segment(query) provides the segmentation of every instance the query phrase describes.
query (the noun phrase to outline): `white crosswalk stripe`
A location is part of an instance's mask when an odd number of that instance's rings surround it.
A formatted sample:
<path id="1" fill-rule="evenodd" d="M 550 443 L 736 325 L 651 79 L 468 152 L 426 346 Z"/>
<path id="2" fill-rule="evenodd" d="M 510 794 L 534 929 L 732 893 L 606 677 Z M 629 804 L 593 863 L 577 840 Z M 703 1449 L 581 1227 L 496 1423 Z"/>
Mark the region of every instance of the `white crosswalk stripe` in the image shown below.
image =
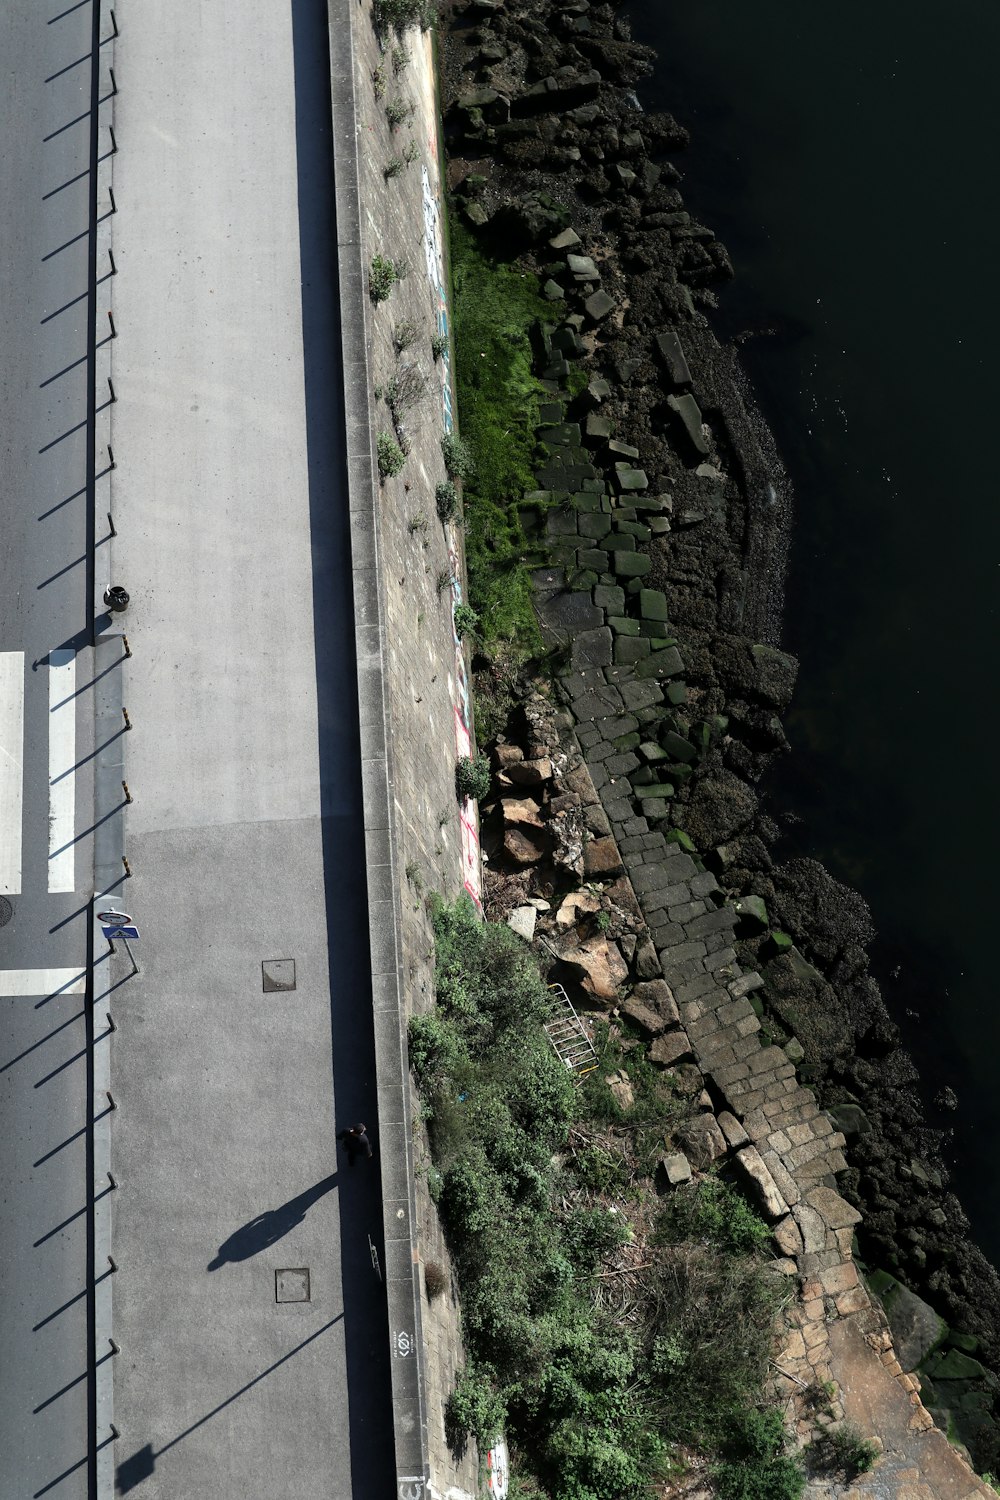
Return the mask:
<path id="1" fill-rule="evenodd" d="M 57 648 L 49 652 L 49 833 L 48 886 L 49 892 L 72 892 L 75 887 L 75 775 L 76 743 L 75 652 L 67 648 Z"/>
<path id="2" fill-rule="evenodd" d="M 77 968 L 39 968 L 35 969 L 22 969 L 0 970 L 0 997 L 50 996 L 58 993 L 71 994 L 83 994 L 86 989 L 86 973 Z"/>
<path id="3" fill-rule="evenodd" d="M 0 652 L 0 894 L 20 894 L 22 871 L 23 733 L 24 705 L 24 652 Z"/>

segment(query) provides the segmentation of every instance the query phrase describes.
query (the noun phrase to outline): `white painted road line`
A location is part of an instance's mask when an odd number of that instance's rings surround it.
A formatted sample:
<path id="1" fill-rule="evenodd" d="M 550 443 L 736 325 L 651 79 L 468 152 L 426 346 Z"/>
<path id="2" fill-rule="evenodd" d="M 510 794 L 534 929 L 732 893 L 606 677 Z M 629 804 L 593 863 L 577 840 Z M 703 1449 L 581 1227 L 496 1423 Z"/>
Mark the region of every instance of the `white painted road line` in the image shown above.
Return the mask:
<path id="1" fill-rule="evenodd" d="M 49 651 L 49 841 L 48 888 L 50 892 L 72 892 L 75 887 L 75 778 L 76 742 L 75 652 L 67 647 Z"/>
<path id="2" fill-rule="evenodd" d="M 24 652 L 0 652 L 0 893 L 19 894 L 21 889 L 23 760 Z"/>
<path id="3" fill-rule="evenodd" d="M 59 968 L 41 969 L 0 970 L 0 997 L 47 996 L 58 993 L 73 994 L 83 994 L 86 990 L 86 972 L 76 968 Z"/>

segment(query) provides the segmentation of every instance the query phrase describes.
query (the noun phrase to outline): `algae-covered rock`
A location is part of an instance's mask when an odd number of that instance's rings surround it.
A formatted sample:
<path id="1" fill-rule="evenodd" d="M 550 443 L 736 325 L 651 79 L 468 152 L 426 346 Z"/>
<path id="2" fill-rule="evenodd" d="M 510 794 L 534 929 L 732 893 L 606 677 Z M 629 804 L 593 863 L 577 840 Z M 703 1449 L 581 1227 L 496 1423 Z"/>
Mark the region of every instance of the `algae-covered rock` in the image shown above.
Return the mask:
<path id="1" fill-rule="evenodd" d="M 947 1323 L 929 1304 L 893 1277 L 883 1272 L 877 1283 L 874 1277 L 869 1279 L 869 1286 L 880 1298 L 889 1323 L 898 1360 L 904 1371 L 910 1372 L 916 1369 L 947 1334 Z"/>

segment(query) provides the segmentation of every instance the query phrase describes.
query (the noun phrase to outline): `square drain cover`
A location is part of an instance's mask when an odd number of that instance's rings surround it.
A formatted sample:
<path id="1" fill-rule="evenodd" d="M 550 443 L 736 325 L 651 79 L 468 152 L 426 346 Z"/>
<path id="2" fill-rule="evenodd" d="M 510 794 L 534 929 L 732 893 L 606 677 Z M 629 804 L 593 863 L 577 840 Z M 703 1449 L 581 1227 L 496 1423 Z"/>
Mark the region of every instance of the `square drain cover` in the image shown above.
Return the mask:
<path id="1" fill-rule="evenodd" d="M 277 1303 L 300 1302 L 307 1302 L 311 1301 L 310 1272 L 308 1268 L 294 1268 L 275 1270 L 275 1298 Z"/>
<path id="2" fill-rule="evenodd" d="M 263 992 L 290 991 L 295 990 L 296 986 L 295 963 L 294 959 L 274 959 L 262 961 Z"/>

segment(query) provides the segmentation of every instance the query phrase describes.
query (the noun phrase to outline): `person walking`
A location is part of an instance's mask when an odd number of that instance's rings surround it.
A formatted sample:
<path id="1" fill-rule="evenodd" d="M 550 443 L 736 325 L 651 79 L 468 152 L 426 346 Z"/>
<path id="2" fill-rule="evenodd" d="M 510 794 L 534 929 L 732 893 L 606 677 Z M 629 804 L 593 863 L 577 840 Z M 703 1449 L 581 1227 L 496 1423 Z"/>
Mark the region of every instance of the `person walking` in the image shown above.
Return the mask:
<path id="1" fill-rule="evenodd" d="M 366 1159 L 371 1159 L 373 1154 L 371 1145 L 363 1122 L 337 1133 L 337 1140 L 343 1142 L 348 1156 L 348 1165 L 353 1166 L 356 1158 L 361 1155 Z"/>

